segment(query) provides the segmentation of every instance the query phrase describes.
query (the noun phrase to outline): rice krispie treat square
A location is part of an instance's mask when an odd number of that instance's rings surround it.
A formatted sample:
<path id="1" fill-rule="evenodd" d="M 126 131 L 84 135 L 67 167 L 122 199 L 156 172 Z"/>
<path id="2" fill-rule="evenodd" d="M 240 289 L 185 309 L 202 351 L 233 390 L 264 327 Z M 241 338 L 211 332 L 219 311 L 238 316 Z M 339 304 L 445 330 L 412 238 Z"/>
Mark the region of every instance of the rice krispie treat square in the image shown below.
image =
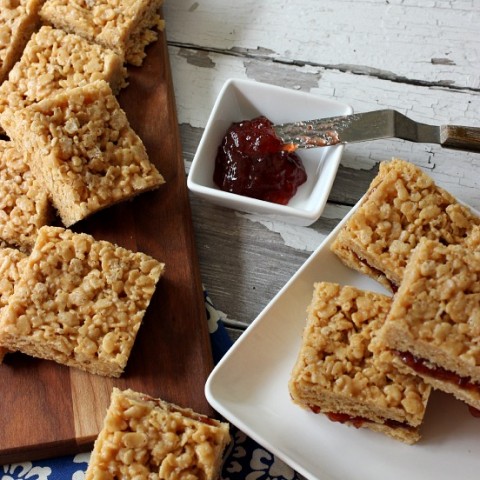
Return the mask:
<path id="1" fill-rule="evenodd" d="M 160 15 L 160 10 L 163 0 L 98 0 L 94 1 L 76 0 L 47 0 L 40 12 L 41 17 L 46 22 L 71 33 L 75 33 L 91 41 L 96 42 L 115 51 L 124 58 L 126 62 L 137 66 L 141 65 L 145 56 L 145 47 L 157 39 L 158 35 L 157 31 L 164 29 L 164 23 Z"/>
<path id="2" fill-rule="evenodd" d="M 333 243 L 331 249 L 346 265 L 374 278 L 391 291 L 396 291 L 400 285 L 405 267 L 412 252 L 421 238 L 436 239 L 446 244 L 461 244 L 473 227 L 480 224 L 480 219 L 466 207 L 457 202 L 453 196 L 443 189 L 435 185 L 432 179 L 419 168 L 406 161 L 395 159 L 389 162 L 382 162 L 377 176 L 372 182 L 360 206 L 347 222 Z"/>
<path id="3" fill-rule="evenodd" d="M 4 81 L 8 73 L 15 63 L 20 57 L 25 46 L 34 30 L 36 29 L 39 23 L 39 10 L 45 0 L 0 0 L 0 84 Z"/>
<path id="4" fill-rule="evenodd" d="M 16 110 L 40 101 L 62 90 L 81 86 L 99 80 L 105 80 L 111 85 L 112 91 L 116 93 L 127 84 L 125 80 L 127 74 L 122 58 L 111 50 L 89 42 L 83 38 L 48 26 L 44 26 L 34 34 L 28 43 L 20 59 L 11 71 L 7 80 L 0 87 L 0 113 L 9 108 Z"/>
<path id="5" fill-rule="evenodd" d="M 431 388 L 417 377 L 400 373 L 391 363 L 393 354 L 387 350 L 380 340 L 379 332 L 383 326 L 391 304 L 391 298 L 383 295 L 333 283 L 315 283 L 312 301 L 307 310 L 308 314 L 300 351 L 289 382 L 289 390 L 294 403 L 315 413 L 324 413 L 331 420 L 384 433 L 398 440 L 411 444 L 420 439 L 419 426 L 422 422 Z"/>
<path id="6" fill-rule="evenodd" d="M 105 241 L 97 241 L 89 235 L 70 231 L 62 228 L 45 226 L 40 229 L 34 248 L 22 268 L 21 277 L 0 316 L 0 345 L 14 351 L 20 351 L 29 355 L 54 361 L 100 375 L 119 377 L 124 370 L 142 320 L 163 270 L 164 264 L 140 252 L 135 253 Z"/>
<path id="7" fill-rule="evenodd" d="M 25 158 L 15 147 L 13 142 L 0 140 L 0 238 L 6 245 L 15 246 L 27 252 L 32 248 L 39 228 L 47 223 L 52 217 L 52 210 L 46 193 L 35 179 Z"/>
<path id="8" fill-rule="evenodd" d="M 30 160 L 33 173 L 47 191 L 63 222 L 67 227 L 108 206 L 131 198 L 143 192 L 156 188 L 164 182 L 163 178 L 149 159 L 142 141 L 130 126 L 126 116 L 106 81 L 98 81 L 87 85 L 65 91 L 18 111 L 6 110 L 0 119 L 9 136 L 22 148 Z"/>
<path id="9" fill-rule="evenodd" d="M 18 250 L 10 248 L 0 248 L 0 314 L 8 302 L 9 297 L 12 295 L 15 285 L 19 280 L 22 265 L 27 257 L 26 255 Z M 2 362 L 4 357 L 8 350 L 0 346 L 0 363 Z"/>
<path id="10" fill-rule="evenodd" d="M 383 331 L 383 339 L 395 355 L 395 365 L 403 371 L 417 374 L 433 387 L 451 394 L 475 408 L 480 410 L 480 245 L 476 243 L 476 248 L 468 248 L 462 245 L 443 245 L 439 242 L 423 239 L 416 248 L 405 270 L 404 279 L 395 297 Z"/>
<path id="11" fill-rule="evenodd" d="M 111 397 L 111 402 L 106 414 L 103 427 L 95 443 L 86 474 L 85 480 L 116 479 L 191 479 L 214 480 L 219 476 L 223 452 L 230 441 L 228 424 L 216 420 L 170 403 L 130 390 L 122 391 L 114 387 Z"/>

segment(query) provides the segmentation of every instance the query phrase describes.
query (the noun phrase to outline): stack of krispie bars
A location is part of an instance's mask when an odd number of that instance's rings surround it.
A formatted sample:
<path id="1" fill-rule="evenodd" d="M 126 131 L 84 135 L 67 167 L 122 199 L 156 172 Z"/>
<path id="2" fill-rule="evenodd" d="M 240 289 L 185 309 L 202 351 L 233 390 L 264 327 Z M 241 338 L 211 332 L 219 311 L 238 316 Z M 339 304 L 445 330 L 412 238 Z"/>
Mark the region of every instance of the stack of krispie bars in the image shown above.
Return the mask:
<path id="1" fill-rule="evenodd" d="M 418 429 L 424 415 L 431 387 L 451 393 L 475 410 L 480 410 L 480 218 L 433 182 L 430 177 L 408 162 L 396 159 L 381 164 L 379 172 L 357 209 L 345 224 L 331 245 L 332 251 L 348 266 L 375 279 L 394 293 L 393 298 L 340 285 L 316 284 L 299 355 L 290 380 L 290 393 L 295 402 L 317 413 L 324 412 L 330 419 L 383 432 L 409 443 L 415 443 L 420 437 Z"/>
<path id="2" fill-rule="evenodd" d="M 8 159 L 14 154 L 19 158 L 24 158 L 23 173 L 51 201 L 65 226 L 70 226 L 99 210 L 161 185 L 165 180 L 149 160 L 145 147 L 130 125 L 115 96 L 127 84 L 125 62 L 141 66 L 146 45 L 156 39 L 158 29 L 164 27 L 159 12 L 161 0 L 126 1 L 120 0 L 105 0 L 93 2 L 57 0 L 7 1 L 0 14 L 0 54 L 4 53 L 1 66 L 9 70 L 8 78 L 0 85 L 0 126 L 11 139 L 8 155 L 1 151 L 1 175 L 10 178 L 16 175 Z M 25 238 L 11 238 L 10 231 L 27 230 L 31 236 L 25 241 L 32 243 L 36 229 L 49 222 L 46 205 L 39 206 L 30 219 L 22 209 L 22 217 L 15 213 L 19 209 L 5 203 L 0 211 L 6 229 L 0 231 L 1 244 L 24 247 Z M 15 200 L 24 207 L 26 203 L 24 186 L 22 192 L 15 191 Z"/>
<path id="3" fill-rule="evenodd" d="M 93 1 L 77 0 L 47 0 L 39 13 L 43 21 L 65 31 L 79 35 L 89 40 L 100 44 L 116 52 L 124 58 L 126 62 L 135 65 L 141 65 L 145 54 L 145 46 L 157 39 L 157 31 L 163 29 L 164 23 L 159 14 L 159 10 L 164 0 L 97 0 Z"/>
<path id="4" fill-rule="evenodd" d="M 0 7 L 0 125 L 10 139 L 0 140 L 0 246 L 4 255 L 5 277 L 1 286 L 4 304 L 13 281 L 16 293 L 8 296 L 9 304 L 1 305 L 0 336 L 3 354 L 6 347 L 106 375 L 119 375 L 124 367 L 145 309 L 163 268 L 162 264 L 140 253 L 129 252 L 63 229 L 57 230 L 46 225 L 56 222 L 55 209 L 64 226 L 68 227 L 101 209 L 157 187 L 164 183 L 163 177 L 149 159 L 143 142 L 131 127 L 115 96 L 126 85 L 127 71 L 124 63 L 142 64 L 146 45 L 157 38 L 157 29 L 163 27 L 159 14 L 160 1 L 156 0 L 135 1 L 101 0 L 96 2 L 41 0 L 4 0 Z M 28 256 L 21 269 L 14 270 L 21 252 Z"/>
<path id="5" fill-rule="evenodd" d="M 0 113 L 7 109 L 18 110 L 48 97 L 63 90 L 78 87 L 99 80 L 107 81 L 116 95 L 126 84 L 127 71 L 124 66 L 122 57 L 111 50 L 89 42 L 80 36 L 47 26 L 42 26 L 38 31 L 32 35 L 19 60 L 10 72 L 8 78 L 0 87 Z"/>
<path id="6" fill-rule="evenodd" d="M 164 0 L 97 0 L 93 1 L 75 0 L 0 0 L 0 84 L 4 80 L 15 63 L 20 57 L 25 46 L 33 32 L 42 24 L 53 26 L 58 29 L 75 35 L 102 46 L 109 51 L 114 51 L 123 61 L 137 66 L 141 65 L 145 56 L 145 47 L 157 39 L 158 31 L 163 29 L 164 23 L 160 16 L 160 7 Z M 72 57 L 72 64 L 78 63 L 79 58 Z"/>
<path id="7" fill-rule="evenodd" d="M 165 180 L 150 161 L 143 142 L 130 125 L 115 96 L 127 85 L 127 64 L 139 66 L 143 63 L 146 46 L 155 40 L 163 26 L 160 12 L 161 0 L 0 0 L 0 134 L 7 134 L 9 139 L 0 140 L 0 364 L 8 351 L 16 351 L 100 375 L 118 377 L 124 371 L 145 313 L 164 269 L 164 264 L 142 252 L 133 252 L 106 241 L 98 241 L 89 235 L 50 225 L 54 220 L 54 207 L 64 227 L 69 227 L 99 210 L 160 186 Z M 218 476 L 223 452 L 230 439 L 227 425 L 194 412 L 135 392 L 114 390 L 104 429 L 97 440 L 87 479 L 124 478 L 146 479 L 161 478 L 200 478 L 212 480 Z"/>
<path id="8" fill-rule="evenodd" d="M 1 116 L 2 124 L 10 137 L 28 158 L 34 176 L 48 194 L 64 225 L 69 226 L 99 210 L 156 187 L 163 183 L 163 179 L 149 159 L 142 141 L 129 125 L 128 119 L 105 81 L 100 80 L 81 87 L 66 90 L 19 110 L 6 109 Z"/>
<path id="9" fill-rule="evenodd" d="M 365 292 L 353 287 L 323 282 L 315 285 L 312 301 L 308 308 L 308 319 L 303 335 L 303 341 L 289 384 L 290 393 L 294 402 L 315 413 L 325 413 L 331 420 L 384 433 L 409 444 L 414 443 L 420 439 L 419 427 L 423 419 L 430 389 L 423 381 L 412 375 L 400 373 L 392 364 L 392 354 L 381 344 L 379 333 L 384 324 L 392 302 L 391 297 L 371 292 Z"/>
<path id="10" fill-rule="evenodd" d="M 422 237 L 428 238 L 446 244 L 455 244 L 462 243 L 474 226 L 480 224 L 480 219 L 466 207 L 455 200 L 451 194 L 435 185 L 432 179 L 419 168 L 408 162 L 396 159 L 381 164 L 378 175 L 372 182 L 359 208 L 342 229 L 333 244 L 332 250 L 349 266 L 376 279 L 391 291 L 396 291 L 401 283 L 408 259 Z"/>
<path id="11" fill-rule="evenodd" d="M 105 241 L 95 241 L 92 236 L 57 227 L 44 226 L 39 231 L 32 252 L 28 256 L 15 249 L 0 249 L 0 361 L 8 351 L 18 351 L 80 369 L 95 374 L 118 377 L 125 368 L 143 317 L 164 268 L 163 264 L 142 253 L 135 253 Z M 114 387 L 102 430 L 97 438 L 86 475 L 86 479 L 123 478 L 149 479 L 158 478 L 199 478 L 214 480 L 218 478 L 224 452 L 230 440 L 229 425 L 191 410 L 130 390 L 121 391 Z"/>
<path id="12" fill-rule="evenodd" d="M 434 240 L 422 239 L 408 262 L 400 288 L 395 297 L 383 334 L 384 341 L 394 354 L 394 363 L 400 371 L 416 374 L 433 387 L 448 393 L 467 403 L 477 416 L 480 409 L 480 244 L 473 245 L 468 241 L 461 245 L 446 245 Z"/>

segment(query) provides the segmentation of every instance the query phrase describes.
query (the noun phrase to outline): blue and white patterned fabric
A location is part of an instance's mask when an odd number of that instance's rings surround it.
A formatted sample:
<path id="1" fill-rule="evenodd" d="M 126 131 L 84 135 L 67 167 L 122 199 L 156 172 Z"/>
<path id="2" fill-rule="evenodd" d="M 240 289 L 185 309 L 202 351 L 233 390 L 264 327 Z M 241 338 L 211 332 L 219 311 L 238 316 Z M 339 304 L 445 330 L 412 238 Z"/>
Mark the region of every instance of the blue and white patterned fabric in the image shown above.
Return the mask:
<path id="1" fill-rule="evenodd" d="M 281 461 L 233 426 L 231 430 L 232 440 L 226 455 L 220 480 L 299 480 L 303 478 Z M 0 480 L 84 480 L 90 454 L 84 453 L 71 456 L 45 460 L 0 466 Z M 213 355 L 215 363 L 222 357 L 232 344 L 218 311 L 214 307 L 206 292 L 205 295 L 205 302 Z"/>

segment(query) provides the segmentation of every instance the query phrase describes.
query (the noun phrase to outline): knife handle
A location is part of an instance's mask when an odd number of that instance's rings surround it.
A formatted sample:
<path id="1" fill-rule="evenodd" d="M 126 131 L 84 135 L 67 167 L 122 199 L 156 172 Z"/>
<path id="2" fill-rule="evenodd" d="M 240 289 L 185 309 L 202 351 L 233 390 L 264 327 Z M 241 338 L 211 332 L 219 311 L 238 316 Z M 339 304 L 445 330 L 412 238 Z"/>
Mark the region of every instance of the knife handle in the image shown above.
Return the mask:
<path id="1" fill-rule="evenodd" d="M 476 152 L 480 152 L 480 128 L 455 125 L 445 125 L 441 127 L 440 143 L 442 147 L 464 150 Z"/>

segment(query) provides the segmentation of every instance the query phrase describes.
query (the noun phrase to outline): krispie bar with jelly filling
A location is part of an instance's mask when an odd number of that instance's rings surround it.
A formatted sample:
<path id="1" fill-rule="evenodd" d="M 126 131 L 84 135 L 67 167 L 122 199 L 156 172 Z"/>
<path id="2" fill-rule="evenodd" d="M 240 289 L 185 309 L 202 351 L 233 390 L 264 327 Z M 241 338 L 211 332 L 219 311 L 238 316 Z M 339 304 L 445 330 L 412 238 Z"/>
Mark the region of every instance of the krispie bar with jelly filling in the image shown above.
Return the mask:
<path id="1" fill-rule="evenodd" d="M 39 228 L 48 223 L 52 216 L 51 208 L 46 193 L 35 179 L 25 158 L 14 146 L 13 142 L 0 140 L 0 239 L 7 245 L 15 246 L 25 251 L 29 251 L 32 247 Z"/>
<path id="2" fill-rule="evenodd" d="M 67 227 L 104 208 L 155 188 L 164 183 L 163 178 L 149 159 L 143 142 L 130 126 L 126 116 L 106 81 L 98 81 L 81 87 L 62 91 L 56 95 L 18 111 L 6 110 L 0 119 L 9 136 L 23 149 L 30 161 L 32 170 L 38 180 L 49 193 L 53 204 L 58 211 L 63 224 Z"/>
<path id="3" fill-rule="evenodd" d="M 111 397 L 111 402 L 106 414 L 103 427 L 96 440 L 86 474 L 85 480 L 98 480 L 119 478 L 144 480 L 165 479 L 191 479 L 214 480 L 218 478 L 223 454 L 230 441 L 229 428 L 228 424 L 197 413 L 190 409 L 181 407 L 131 390 L 122 391 L 114 387 Z"/>
<path id="4" fill-rule="evenodd" d="M 145 56 L 145 47 L 158 38 L 158 31 L 163 29 L 164 23 L 160 15 L 160 10 L 163 0 L 98 0 L 94 1 L 76 0 L 47 0 L 40 12 L 41 17 L 46 22 L 66 31 L 80 35 L 89 40 L 105 46 L 115 51 L 124 58 L 126 62 L 137 66 L 141 65 Z"/>
<path id="5" fill-rule="evenodd" d="M 9 297 L 12 295 L 15 285 L 19 280 L 22 265 L 27 257 L 26 255 L 18 250 L 10 248 L 0 248 L 0 314 L 8 302 Z M 2 362 L 4 357 L 8 350 L 3 347 L 0 347 L 0 363 Z"/>
<path id="6" fill-rule="evenodd" d="M 105 80 L 111 85 L 112 91 L 116 93 L 127 84 L 125 80 L 127 73 L 122 58 L 111 50 L 89 42 L 82 37 L 43 25 L 39 31 L 34 34 L 28 43 L 19 61 L 10 72 L 8 79 L 0 87 L 0 113 L 9 108 L 17 110 L 44 99 L 64 89 L 78 87 L 99 80 Z"/>
<path id="7" fill-rule="evenodd" d="M 142 320 L 163 270 L 164 264 L 140 252 L 133 252 L 105 241 L 96 241 L 92 236 L 56 227 L 45 226 L 40 229 L 33 250 L 23 266 L 21 276 L 0 317 L 0 345 L 9 349 L 81 369 L 95 374 L 118 377 L 124 370 Z"/>
<path id="8" fill-rule="evenodd" d="M 38 26 L 39 22 L 39 10 L 42 5 L 44 0 L 0 0 L 0 83 L 2 83 L 15 63 L 20 57 L 24 48 L 32 34 Z"/>
<path id="9" fill-rule="evenodd" d="M 395 354 L 395 364 L 403 371 L 417 374 L 435 388 L 450 393 L 475 408 L 480 410 L 480 244 L 472 236 L 464 245 L 443 245 L 437 241 L 423 239 L 415 250 L 405 270 L 404 279 L 395 297 L 383 331 L 383 340 Z"/>
<path id="10" fill-rule="evenodd" d="M 358 209 L 349 219 L 332 244 L 332 250 L 346 265 L 372 277 L 392 291 L 396 291 L 400 285 L 405 267 L 412 252 L 421 238 L 436 239 L 446 244 L 462 243 L 474 225 L 480 225 L 480 218 L 459 202 L 445 190 L 435 185 L 434 181 L 418 167 L 406 161 L 395 159 L 389 162 L 381 163 L 378 175 L 372 182 Z"/>
<path id="11" fill-rule="evenodd" d="M 383 433 L 409 444 L 417 442 L 420 437 L 419 426 L 423 420 L 430 389 L 419 377 L 400 373 L 392 364 L 392 353 L 388 351 L 380 340 L 379 332 L 384 324 L 392 299 L 387 296 L 333 283 L 322 282 L 315 284 L 312 300 L 307 310 L 308 314 L 298 358 L 291 374 L 289 389 L 293 402 L 313 412 L 326 414 L 330 420 L 357 427 L 364 427 Z"/>

